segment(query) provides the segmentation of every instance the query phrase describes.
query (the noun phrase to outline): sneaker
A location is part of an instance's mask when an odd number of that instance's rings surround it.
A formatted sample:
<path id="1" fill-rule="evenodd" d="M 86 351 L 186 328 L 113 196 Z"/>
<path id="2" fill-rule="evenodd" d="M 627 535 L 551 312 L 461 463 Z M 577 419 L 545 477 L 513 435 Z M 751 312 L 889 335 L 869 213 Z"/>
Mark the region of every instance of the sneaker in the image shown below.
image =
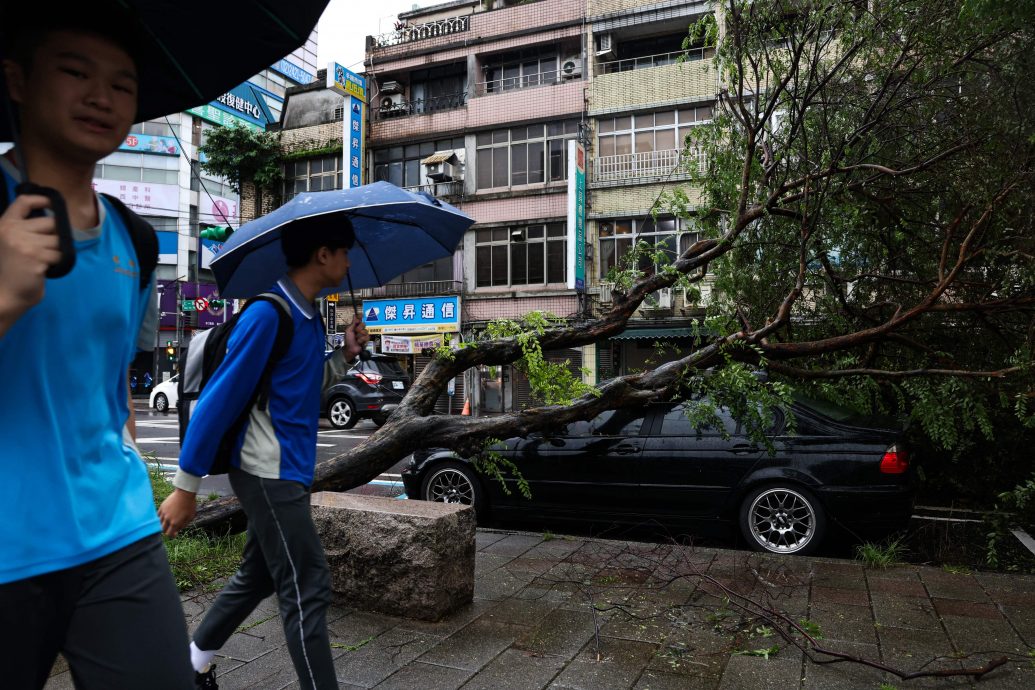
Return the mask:
<path id="1" fill-rule="evenodd" d="M 195 687 L 199 690 L 218 690 L 218 686 L 216 682 L 215 665 L 209 665 L 208 670 L 202 673 L 200 672 L 195 672 Z"/>

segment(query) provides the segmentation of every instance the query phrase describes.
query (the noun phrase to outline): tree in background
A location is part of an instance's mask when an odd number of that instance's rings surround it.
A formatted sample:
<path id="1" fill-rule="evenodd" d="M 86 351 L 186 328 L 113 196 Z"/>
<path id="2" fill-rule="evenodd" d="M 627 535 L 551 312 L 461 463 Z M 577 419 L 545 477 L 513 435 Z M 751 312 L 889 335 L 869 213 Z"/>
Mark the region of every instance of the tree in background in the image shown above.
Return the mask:
<path id="1" fill-rule="evenodd" d="M 206 172 L 226 179 L 233 190 L 239 194 L 250 185 L 254 186 L 256 198 L 255 209 L 264 209 L 264 196 L 274 194 L 278 184 L 283 178 L 279 137 L 276 133 L 234 125 L 209 129 L 206 140 L 199 150 L 207 157 L 202 167 Z"/>
<path id="2" fill-rule="evenodd" d="M 973 6 L 952 0 L 805 0 L 798 2 L 728 0 L 713 16 L 691 28 L 688 44 L 713 43 L 720 90 L 714 118 L 685 143 L 703 155 L 687 157 L 691 183 L 673 190 L 657 205 L 683 218 L 701 238 L 679 256 L 641 242 L 611 277 L 617 284 L 611 309 L 565 322 L 534 313 L 522 321 L 497 323 L 483 340 L 438 352 L 387 424 L 357 448 L 317 466 L 316 487 L 343 490 L 365 483 L 417 448 L 437 445 L 475 456 L 493 439 L 524 435 L 592 417 L 603 410 L 708 394 L 711 404 L 729 405 L 756 437 L 764 429 L 773 407 L 787 404 L 793 387 L 862 408 L 906 412 L 938 443 L 951 446 L 978 432 L 991 436 L 989 402 L 1010 407 L 1018 418 L 1032 425 L 1035 270 L 1032 221 L 1035 144 L 1031 87 L 1032 23 L 977 19 L 992 6 L 985 0 Z M 620 332 L 647 295 L 673 285 L 693 291 L 707 275 L 716 287 L 693 352 L 671 355 L 651 370 L 620 376 L 590 390 L 575 380 L 545 392 L 546 405 L 490 418 L 435 416 L 434 403 L 450 379 L 475 366 L 515 363 L 540 382 L 557 381 L 541 352 L 598 342 Z M 202 506 L 199 521 L 212 524 L 233 511 L 231 498 Z M 716 411 L 703 402 L 691 413 L 705 420 Z"/>

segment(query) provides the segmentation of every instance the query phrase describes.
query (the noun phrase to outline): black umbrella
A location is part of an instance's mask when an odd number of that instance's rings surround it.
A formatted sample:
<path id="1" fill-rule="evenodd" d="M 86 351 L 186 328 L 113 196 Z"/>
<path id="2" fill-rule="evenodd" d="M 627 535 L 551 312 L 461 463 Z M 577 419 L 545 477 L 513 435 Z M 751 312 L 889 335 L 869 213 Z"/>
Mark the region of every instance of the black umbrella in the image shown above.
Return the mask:
<path id="1" fill-rule="evenodd" d="M 107 0 L 75 1 L 21 0 L 16 4 L 0 0 L 0 57 L 7 55 L 8 38 L 32 25 L 55 25 L 51 17 L 82 17 L 88 13 L 90 21 L 100 17 L 132 38 L 139 76 L 138 121 L 144 121 L 206 103 L 214 99 L 304 44 L 329 0 Z M 54 278 L 58 267 L 62 276 L 75 264 L 70 230 L 59 194 L 29 183 L 28 170 L 22 170 L 24 183 L 17 192 L 50 196 L 54 213 L 57 218 L 65 259 L 47 275 Z M 0 141 L 18 141 L 17 120 L 0 70 Z"/>

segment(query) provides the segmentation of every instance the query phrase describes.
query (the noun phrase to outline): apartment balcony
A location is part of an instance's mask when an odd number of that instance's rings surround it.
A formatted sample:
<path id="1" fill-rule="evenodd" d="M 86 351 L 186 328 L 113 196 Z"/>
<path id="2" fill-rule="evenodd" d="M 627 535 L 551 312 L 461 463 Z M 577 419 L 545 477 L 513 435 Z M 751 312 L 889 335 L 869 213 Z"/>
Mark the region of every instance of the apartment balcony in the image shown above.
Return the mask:
<path id="1" fill-rule="evenodd" d="M 462 199 L 464 195 L 464 184 L 463 180 L 454 180 L 446 182 L 425 184 L 406 187 L 402 188 L 408 191 L 428 194 L 436 198 L 448 201 L 456 201 Z"/>
<path id="2" fill-rule="evenodd" d="M 429 98 L 420 98 L 407 101 L 399 100 L 394 100 L 390 97 L 385 97 L 379 106 L 371 108 L 371 115 L 373 120 L 380 120 L 418 115 L 430 114 L 463 107 L 466 103 L 466 93 L 461 92 Z"/>
<path id="3" fill-rule="evenodd" d="M 584 20 L 585 0 L 527 0 L 519 3 L 494 3 L 494 8 L 486 11 L 481 4 L 475 5 L 472 13 L 403 27 L 389 34 L 367 37 L 367 61 L 374 66 L 439 49 L 454 49 L 466 54 L 470 48 L 464 47 L 464 41 L 472 37 L 483 42 L 526 31 L 530 27 L 580 26 Z"/>
<path id="4" fill-rule="evenodd" d="M 424 281 L 390 284 L 383 286 L 358 290 L 356 295 L 360 299 L 373 299 L 419 297 L 451 295 L 462 295 L 463 287 L 462 281 L 450 280 L 441 281 Z"/>
<path id="5" fill-rule="evenodd" d="M 463 15 L 441 19 L 413 25 L 403 26 L 389 33 L 371 37 L 371 48 L 383 48 L 422 41 L 467 32 L 470 27 L 470 15 Z"/>
<path id="6" fill-rule="evenodd" d="M 614 71 L 599 73 L 589 83 L 589 110 L 591 116 L 622 112 L 639 108 L 711 100 L 715 98 L 718 90 L 717 73 L 711 60 L 703 59 L 679 63 L 649 64 L 642 61 L 658 57 L 649 55 L 648 58 L 636 58 L 630 66 L 629 61 L 614 61 L 627 64 L 608 67 Z M 635 60 L 641 60 L 640 68 L 636 68 Z"/>
<path id="7" fill-rule="evenodd" d="M 597 74 L 609 74 L 663 66 L 709 59 L 714 56 L 714 48 L 696 48 L 695 49 L 616 60 L 598 63 Z"/>
<path id="8" fill-rule="evenodd" d="M 666 178 L 673 175 L 682 176 L 689 174 L 690 165 L 694 162 L 699 170 L 704 168 L 706 159 L 702 151 L 695 148 L 686 150 L 672 149 L 629 154 L 622 154 L 593 158 L 593 174 L 591 184 Z"/>

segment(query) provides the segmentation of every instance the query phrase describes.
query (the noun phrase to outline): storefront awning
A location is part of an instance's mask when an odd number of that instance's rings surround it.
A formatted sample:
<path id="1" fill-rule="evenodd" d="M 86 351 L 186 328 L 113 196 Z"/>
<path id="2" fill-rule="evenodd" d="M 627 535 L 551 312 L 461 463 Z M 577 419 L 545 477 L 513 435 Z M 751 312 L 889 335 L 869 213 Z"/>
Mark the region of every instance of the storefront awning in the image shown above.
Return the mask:
<path id="1" fill-rule="evenodd" d="M 653 328 L 629 329 L 617 335 L 610 337 L 610 340 L 655 340 L 678 339 L 692 339 L 694 335 L 691 328 L 687 327 L 681 328 Z"/>

